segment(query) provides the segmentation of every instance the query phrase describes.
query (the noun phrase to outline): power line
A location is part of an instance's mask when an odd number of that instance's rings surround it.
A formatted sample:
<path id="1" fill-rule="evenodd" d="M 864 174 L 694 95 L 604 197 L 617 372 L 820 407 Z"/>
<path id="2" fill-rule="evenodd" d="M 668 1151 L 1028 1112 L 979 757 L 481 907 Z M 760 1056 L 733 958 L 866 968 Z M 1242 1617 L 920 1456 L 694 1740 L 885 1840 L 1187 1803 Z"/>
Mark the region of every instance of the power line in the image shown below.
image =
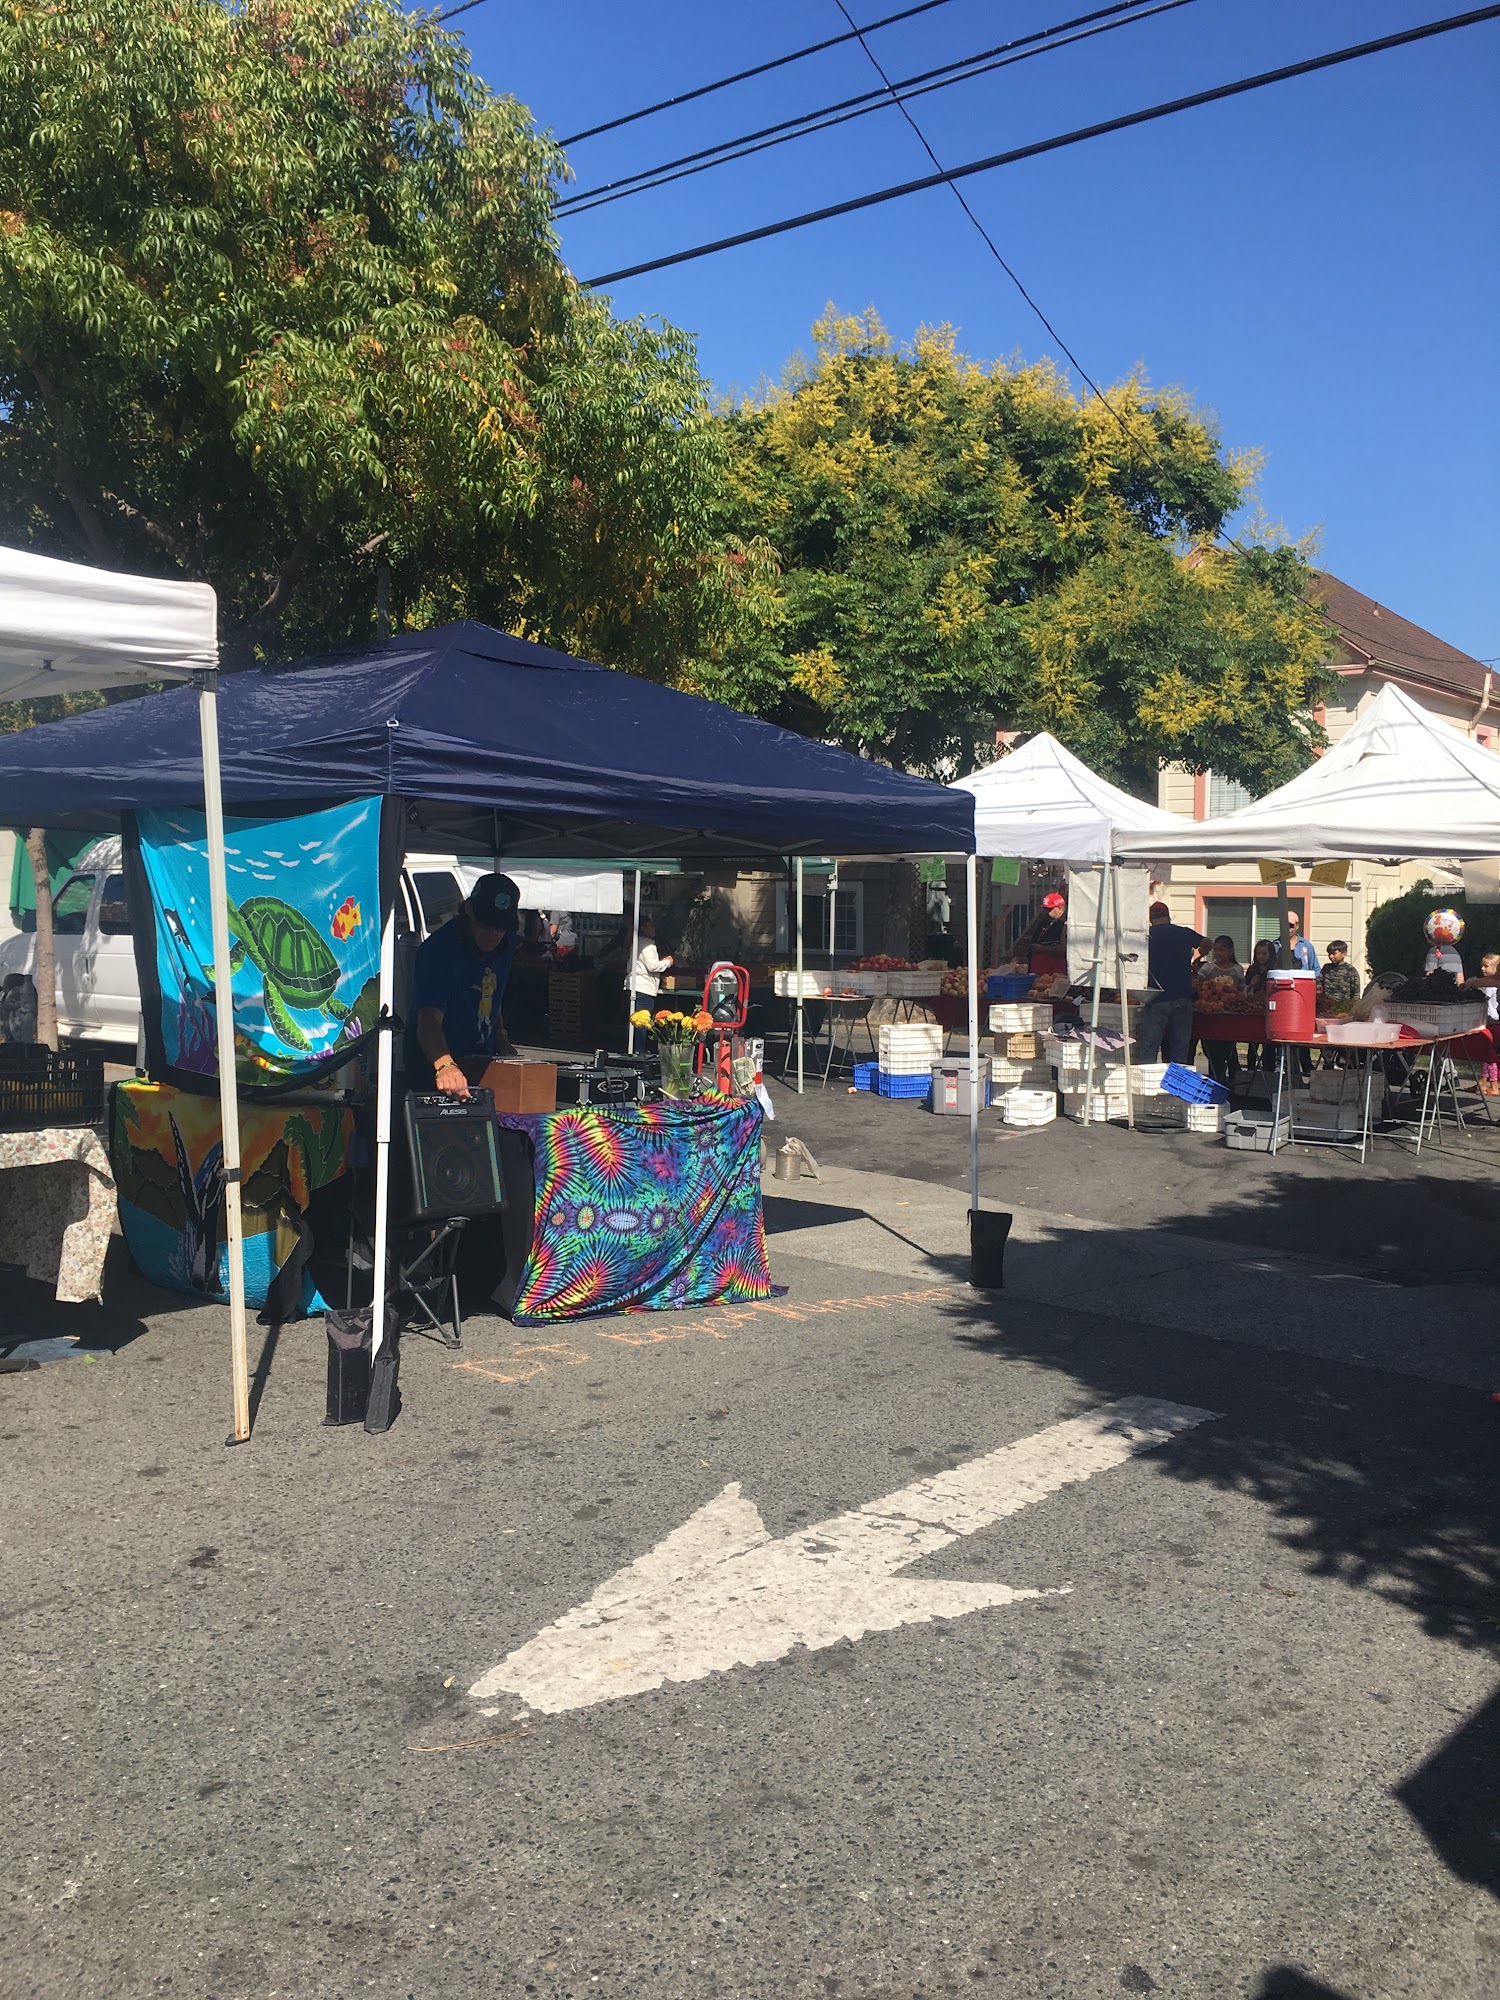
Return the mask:
<path id="1" fill-rule="evenodd" d="M 919 4 L 882 18 L 853 33 L 842 33 L 620 116 L 565 138 L 558 143 L 565 147 L 636 122 L 660 112 L 714 93 L 738 83 L 770 72 L 855 39 L 857 34 L 871 33 L 947 4 L 950 0 L 924 0 Z M 480 4 L 480 0 L 465 0 L 468 5 Z"/>
<path id="2" fill-rule="evenodd" d="M 871 90 L 672 159 L 563 198 L 556 209 L 560 216 L 584 213 L 633 193 L 643 192 L 849 121 L 887 107 L 890 91 L 914 98 L 966 81 L 1187 4 L 1191 0 L 1115 0 L 1113 4 L 904 79 L 887 89 Z"/>
<path id="3" fill-rule="evenodd" d="M 598 288 L 763 240 L 982 173 L 1279 83 L 1500 17 L 1500 3 L 1487 6 L 1179 98 L 939 172 L 584 280 L 585 285 Z"/>
<path id="4" fill-rule="evenodd" d="M 1151 437 L 1138 435 L 1103 390 L 1102 386 L 1089 374 L 1002 252 L 958 185 L 950 179 L 946 182 L 963 212 L 1000 268 L 1080 377 L 1120 429 L 1128 447 L 1141 450 L 1150 468 L 1163 469 Z M 935 168 L 943 174 L 942 163 L 917 120 L 899 96 L 875 54 L 860 35 L 860 45 Z M 1236 539 L 1221 527 L 1225 540 L 1242 556 L 1248 553 Z M 850 18 L 844 0 L 833 0 L 846 20 Z"/>
<path id="5" fill-rule="evenodd" d="M 992 256 L 1025 302 L 1084 382 L 1125 428 L 1097 383 L 1091 377 L 1007 260 L 959 187 L 950 180 L 946 185 Z M 901 98 L 864 36 L 859 34 L 860 45 L 890 96 L 939 175 L 944 173 L 942 163 L 918 122 Z M 846 21 L 851 18 L 844 0 L 833 0 Z"/>

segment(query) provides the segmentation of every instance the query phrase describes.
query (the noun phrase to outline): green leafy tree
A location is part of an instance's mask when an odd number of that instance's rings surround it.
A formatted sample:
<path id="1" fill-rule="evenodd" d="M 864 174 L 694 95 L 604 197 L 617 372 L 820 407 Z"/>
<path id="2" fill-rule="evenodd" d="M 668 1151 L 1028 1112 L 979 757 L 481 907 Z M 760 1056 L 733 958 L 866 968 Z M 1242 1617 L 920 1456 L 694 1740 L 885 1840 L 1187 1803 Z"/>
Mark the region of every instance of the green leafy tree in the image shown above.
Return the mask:
<path id="1" fill-rule="evenodd" d="M 1211 766 L 1260 792 L 1302 768 L 1321 739 L 1310 712 L 1330 684 L 1319 670 L 1329 648 L 1303 556 L 1286 546 L 1225 553 L 1212 540 L 1245 495 L 1254 464 L 1225 455 L 1211 422 L 1184 397 L 1131 380 L 1080 400 L 1049 363 L 977 365 L 959 354 L 949 330 L 925 331 L 899 352 L 873 313 L 844 319 L 831 310 L 816 328 L 817 359 L 793 364 L 779 385 L 725 414 L 735 451 L 734 527 L 775 545 L 783 566 L 775 594 L 733 652 L 699 673 L 698 684 L 748 708 L 905 768 L 941 773 L 970 768 L 988 753 L 996 725 L 1050 729 L 1100 771 L 1149 795 L 1161 762 Z"/>
<path id="2" fill-rule="evenodd" d="M 369 637 L 383 564 L 398 625 L 468 615 L 656 675 L 723 643 L 754 568 L 712 528 L 727 443 L 706 400 L 690 342 L 674 329 L 619 319 L 575 284 L 558 259 L 550 214 L 563 159 L 519 104 L 474 78 L 460 37 L 388 0 L 54 0 L 20 0 L 0 23 L 0 536 L 52 553 L 213 583 L 232 659 Z"/>
<path id="3" fill-rule="evenodd" d="M 1411 976 L 1420 976 L 1430 944 L 1423 926 L 1434 908 L 1453 908 L 1466 922 L 1459 950 L 1467 973 L 1478 974 L 1483 955 L 1500 951 L 1500 906 L 1482 903 L 1471 905 L 1462 891 L 1436 890 L 1430 880 L 1422 880 L 1400 895 L 1386 900 L 1370 913 L 1366 930 L 1366 955 L 1372 972 L 1399 971 Z"/>

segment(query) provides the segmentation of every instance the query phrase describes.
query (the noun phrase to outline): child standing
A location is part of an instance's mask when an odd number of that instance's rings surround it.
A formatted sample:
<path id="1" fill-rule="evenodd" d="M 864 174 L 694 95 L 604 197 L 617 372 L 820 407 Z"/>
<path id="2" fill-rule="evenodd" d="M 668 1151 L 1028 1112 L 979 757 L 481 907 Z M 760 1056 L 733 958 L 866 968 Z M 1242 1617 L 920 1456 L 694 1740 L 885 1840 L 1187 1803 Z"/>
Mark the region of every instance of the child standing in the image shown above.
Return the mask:
<path id="1" fill-rule="evenodd" d="M 1475 983 L 1483 987 L 1487 1004 L 1488 1016 L 1486 1026 L 1492 1049 L 1491 1058 L 1483 1063 L 1479 1089 L 1485 1096 L 1500 1096 L 1500 952 L 1483 954 L 1480 964 L 1480 979 Z"/>

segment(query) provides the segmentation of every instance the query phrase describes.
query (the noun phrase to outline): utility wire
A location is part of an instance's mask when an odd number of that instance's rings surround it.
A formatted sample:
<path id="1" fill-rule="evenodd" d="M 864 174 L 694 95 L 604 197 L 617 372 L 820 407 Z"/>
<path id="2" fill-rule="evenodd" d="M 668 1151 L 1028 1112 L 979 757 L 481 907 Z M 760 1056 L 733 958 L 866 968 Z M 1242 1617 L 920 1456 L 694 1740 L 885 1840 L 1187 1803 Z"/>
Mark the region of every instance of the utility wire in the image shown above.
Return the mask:
<path id="1" fill-rule="evenodd" d="M 558 205 L 559 216 L 586 212 L 634 192 L 641 192 L 832 127 L 887 107 L 892 92 L 915 97 L 959 83 L 1186 4 L 1191 0 L 1117 0 L 1110 5 L 901 80 L 885 89 L 870 90 L 740 136 L 726 140 L 563 198 Z"/>
<path id="2" fill-rule="evenodd" d="M 947 4 L 950 0 L 922 0 L 922 4 L 914 5 L 870 23 L 863 29 L 834 36 L 620 116 L 572 135 L 558 142 L 565 147 L 636 122 L 660 112 L 714 93 L 738 83 L 770 72 L 855 39 L 857 34 L 871 33 Z M 480 4 L 480 0 L 466 0 L 467 5 Z"/>
<path id="3" fill-rule="evenodd" d="M 1125 427 L 1106 399 L 1100 386 L 1091 377 L 1001 251 L 959 186 L 949 179 L 950 192 L 996 262 L 1086 385 Z M 943 176 L 945 170 L 929 140 L 914 116 L 897 94 L 897 90 L 862 34 L 858 34 L 860 45 L 883 84 L 935 169 Z M 839 12 L 853 24 L 844 0 L 834 0 Z"/>
<path id="4" fill-rule="evenodd" d="M 1150 469 L 1163 470 L 1154 436 L 1139 434 L 1086 369 L 1010 264 L 956 182 L 946 181 L 955 199 L 991 255 L 1081 379 L 1118 426 L 1129 448 L 1142 451 Z M 932 164 L 942 174 L 943 166 L 921 126 L 900 97 L 873 51 L 860 34 L 861 47 Z M 1241 544 L 1222 527 L 1223 538 L 1241 555 L 1248 554 Z M 846 21 L 850 18 L 844 0 L 833 0 Z"/>
<path id="5" fill-rule="evenodd" d="M 613 284 L 773 237 L 1094 139 L 1368 56 L 1499 18 L 1500 4 L 1493 4 L 1195 93 L 945 170 L 583 280 L 591 288 Z"/>

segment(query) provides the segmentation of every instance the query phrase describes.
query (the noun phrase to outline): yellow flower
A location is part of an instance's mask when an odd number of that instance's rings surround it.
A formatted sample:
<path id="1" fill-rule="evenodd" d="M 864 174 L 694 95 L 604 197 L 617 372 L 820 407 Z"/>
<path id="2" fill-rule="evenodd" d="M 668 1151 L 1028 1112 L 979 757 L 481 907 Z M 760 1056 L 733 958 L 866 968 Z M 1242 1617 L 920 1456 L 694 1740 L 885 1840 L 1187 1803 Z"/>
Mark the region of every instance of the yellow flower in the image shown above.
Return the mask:
<path id="1" fill-rule="evenodd" d="M 645 1028 L 650 1026 L 652 1017 L 649 1011 L 644 1009 L 638 1009 L 630 1015 L 630 1024 L 639 1028 Z"/>

